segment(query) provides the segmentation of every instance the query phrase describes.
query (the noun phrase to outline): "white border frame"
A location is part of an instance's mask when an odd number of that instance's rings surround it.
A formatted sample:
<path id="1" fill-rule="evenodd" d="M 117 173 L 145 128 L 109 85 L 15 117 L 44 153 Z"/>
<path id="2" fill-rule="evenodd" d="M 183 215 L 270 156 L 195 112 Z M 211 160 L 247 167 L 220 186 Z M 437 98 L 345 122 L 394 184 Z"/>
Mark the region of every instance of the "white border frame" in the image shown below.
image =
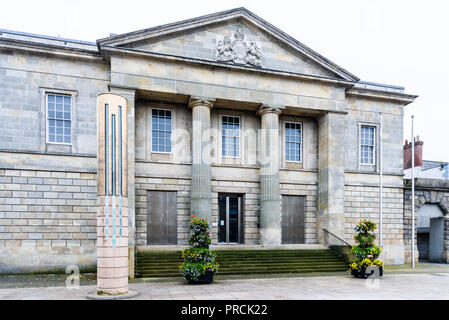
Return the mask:
<path id="1" fill-rule="evenodd" d="M 303 156 L 304 142 L 303 127 L 304 129 L 303 123 L 302 121 L 298 121 L 284 120 L 283 129 L 283 144 L 284 162 L 287 163 L 292 163 L 303 164 Z M 286 137 L 286 124 L 289 123 L 300 124 L 301 130 L 301 135 L 300 154 L 300 161 L 296 161 L 288 160 L 286 158 L 286 142 L 287 144 Z"/>
<path id="2" fill-rule="evenodd" d="M 219 154 L 220 158 L 238 159 L 242 159 L 243 161 L 242 153 L 243 141 L 242 137 L 243 133 L 242 130 L 243 126 L 242 117 L 243 116 L 230 114 L 225 112 L 225 113 L 219 115 L 219 129 L 220 133 L 219 142 Z M 223 152 L 222 137 L 223 137 L 222 126 L 223 116 L 230 117 L 234 117 L 239 119 L 239 147 L 238 151 L 239 155 L 237 157 L 233 156 L 223 156 Z"/>
<path id="3" fill-rule="evenodd" d="M 150 137 L 149 142 L 151 146 L 150 151 L 151 149 L 151 153 L 160 154 L 165 154 L 172 155 L 173 153 L 174 146 L 173 141 L 174 121 L 174 109 L 170 108 L 168 108 L 164 106 L 165 107 L 150 107 L 150 112 L 149 119 L 150 117 L 150 122 L 148 130 L 150 133 Z M 152 135 L 152 111 L 153 109 L 169 111 L 171 112 L 171 133 L 170 137 L 171 151 L 169 152 L 155 151 L 153 150 Z M 150 157 L 151 159 L 151 154 Z"/>

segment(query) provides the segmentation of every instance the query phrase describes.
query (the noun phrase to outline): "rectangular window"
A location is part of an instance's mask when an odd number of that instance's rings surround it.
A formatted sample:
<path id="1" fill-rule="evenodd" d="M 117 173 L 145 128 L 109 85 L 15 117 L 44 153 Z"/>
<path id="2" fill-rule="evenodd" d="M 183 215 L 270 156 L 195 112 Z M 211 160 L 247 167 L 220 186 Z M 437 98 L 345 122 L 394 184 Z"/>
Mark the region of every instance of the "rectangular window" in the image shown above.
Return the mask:
<path id="1" fill-rule="evenodd" d="M 375 153 L 375 127 L 369 126 L 361 126 L 360 135 L 360 163 L 367 165 L 374 165 Z"/>
<path id="2" fill-rule="evenodd" d="M 286 161 L 291 162 L 302 162 L 301 156 L 302 152 L 301 153 L 302 143 L 302 124 L 294 122 L 285 122 L 285 147 Z"/>
<path id="3" fill-rule="evenodd" d="M 240 142 L 240 118 L 236 116 L 222 116 L 222 157 L 232 157 L 239 158 Z"/>
<path id="4" fill-rule="evenodd" d="M 172 111 L 165 109 L 152 109 L 152 151 L 155 152 L 170 153 L 172 147 L 171 143 L 172 125 Z"/>
<path id="5" fill-rule="evenodd" d="M 71 144 L 71 96 L 67 95 L 53 94 L 47 94 L 47 122 L 48 142 L 53 143 L 60 143 Z"/>

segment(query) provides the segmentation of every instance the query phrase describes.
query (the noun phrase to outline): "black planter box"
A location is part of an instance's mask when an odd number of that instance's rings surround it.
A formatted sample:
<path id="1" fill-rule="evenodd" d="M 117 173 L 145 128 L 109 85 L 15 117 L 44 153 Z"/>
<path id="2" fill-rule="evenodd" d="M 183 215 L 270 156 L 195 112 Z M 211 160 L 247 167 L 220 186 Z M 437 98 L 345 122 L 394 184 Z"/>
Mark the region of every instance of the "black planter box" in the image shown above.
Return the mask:
<path id="1" fill-rule="evenodd" d="M 186 277 L 186 280 L 191 284 L 207 284 L 213 282 L 213 280 L 214 272 L 210 271 L 206 271 L 204 275 L 202 275 L 196 280 L 191 279 L 190 277 Z"/>
<path id="2" fill-rule="evenodd" d="M 369 278 L 373 278 L 375 277 L 374 274 L 376 272 L 372 269 L 371 268 L 368 272 L 365 267 L 362 267 L 361 270 L 357 270 L 351 269 L 351 275 L 357 278 L 361 278 L 365 279 Z M 383 267 L 377 267 L 377 266 L 373 268 L 378 268 L 379 272 L 379 277 L 383 276 Z"/>

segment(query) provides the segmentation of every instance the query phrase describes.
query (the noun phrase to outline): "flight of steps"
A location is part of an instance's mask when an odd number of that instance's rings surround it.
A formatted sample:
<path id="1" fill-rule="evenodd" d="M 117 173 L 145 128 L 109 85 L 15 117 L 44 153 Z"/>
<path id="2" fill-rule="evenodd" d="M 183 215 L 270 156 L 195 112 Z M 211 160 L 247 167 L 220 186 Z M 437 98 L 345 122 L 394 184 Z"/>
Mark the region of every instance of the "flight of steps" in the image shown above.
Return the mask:
<path id="1" fill-rule="evenodd" d="M 263 274 L 298 273 L 335 272 L 348 270 L 348 265 L 344 260 L 336 255 L 330 250 L 310 250 L 306 249 L 302 250 L 287 249 L 283 250 L 216 250 L 217 257 L 217 261 L 220 265 L 218 275 L 240 275 Z M 144 252 L 138 252 L 136 266 L 136 277 L 150 278 L 169 277 L 181 277 L 178 267 L 182 262 L 181 251 L 146 251 Z"/>

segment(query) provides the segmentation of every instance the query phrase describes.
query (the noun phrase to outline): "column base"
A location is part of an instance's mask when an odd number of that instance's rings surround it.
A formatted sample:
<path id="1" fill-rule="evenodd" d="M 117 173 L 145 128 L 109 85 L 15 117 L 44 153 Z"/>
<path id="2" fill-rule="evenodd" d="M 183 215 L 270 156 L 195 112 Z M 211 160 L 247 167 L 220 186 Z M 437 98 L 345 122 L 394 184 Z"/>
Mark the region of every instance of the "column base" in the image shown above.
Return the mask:
<path id="1" fill-rule="evenodd" d="M 281 245 L 281 224 L 280 201 L 278 200 L 261 200 L 260 223 L 260 245 Z"/>
<path id="2" fill-rule="evenodd" d="M 268 228 L 262 229 L 261 227 L 260 232 L 260 244 L 264 246 L 276 246 L 281 245 L 281 230 L 278 228 Z"/>
<path id="3" fill-rule="evenodd" d="M 117 294 L 103 294 L 98 292 L 92 292 L 86 295 L 87 300 L 88 299 L 97 300 L 110 300 L 125 299 L 134 297 L 138 295 L 139 293 L 135 291 L 131 290 L 127 290 L 129 291 L 123 293 Z"/>

